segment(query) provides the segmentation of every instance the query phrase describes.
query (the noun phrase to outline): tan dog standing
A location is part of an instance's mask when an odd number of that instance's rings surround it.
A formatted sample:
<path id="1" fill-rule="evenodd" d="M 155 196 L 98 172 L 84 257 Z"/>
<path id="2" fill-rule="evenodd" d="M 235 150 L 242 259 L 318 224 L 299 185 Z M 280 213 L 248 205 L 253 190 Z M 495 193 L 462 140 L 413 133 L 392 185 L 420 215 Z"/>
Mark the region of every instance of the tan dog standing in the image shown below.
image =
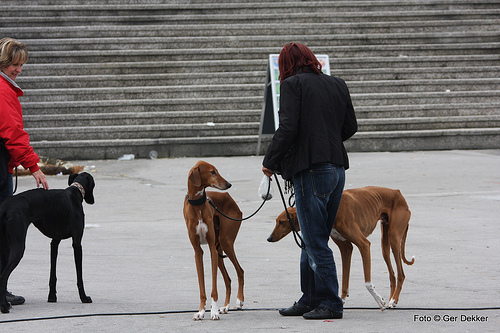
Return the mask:
<path id="1" fill-rule="evenodd" d="M 244 298 L 243 292 L 244 278 L 244 272 L 237 260 L 234 249 L 234 243 L 242 221 L 233 221 L 219 214 L 207 201 L 207 197 L 213 202 L 218 209 L 228 216 L 237 219 L 242 219 L 242 214 L 236 203 L 228 193 L 222 192 L 205 192 L 206 187 L 213 187 L 220 190 L 225 190 L 231 187 L 230 183 L 225 180 L 214 166 L 204 161 L 199 161 L 190 171 L 188 177 L 188 192 L 184 202 L 184 207 L 183 211 L 188 231 L 188 235 L 195 252 L 195 259 L 200 292 L 200 303 L 199 312 L 194 315 L 193 320 L 203 320 L 207 298 L 205 288 L 202 244 L 207 244 L 210 250 L 212 278 L 211 307 L 211 319 L 219 320 L 219 313 L 227 313 L 229 309 L 229 304 L 231 292 L 231 282 L 223 261 L 223 251 L 234 265 L 238 278 L 237 308 L 242 309 Z M 217 306 L 218 297 L 217 284 L 217 268 L 221 269 L 226 288 L 226 299 L 223 307 L 219 310 Z"/>
<path id="2" fill-rule="evenodd" d="M 341 297 L 344 301 L 348 295 L 350 267 L 353 247 L 352 242 L 356 245 L 361 253 L 366 287 L 375 299 L 381 309 L 392 308 L 398 303 L 399 297 L 405 277 L 402 264 L 402 260 L 409 265 L 414 264 L 414 258 L 409 262 L 405 257 L 405 246 L 410 217 L 411 213 L 405 200 L 400 191 L 382 187 L 369 186 L 363 188 L 344 190 L 333 228 L 330 235 L 333 240 L 339 247 L 342 259 L 342 292 Z M 384 299 L 376 292 L 371 281 L 371 264 L 370 243 L 367 238 L 374 230 L 378 221 L 381 221 L 382 235 L 382 249 L 383 257 L 387 265 L 389 273 L 391 292 L 389 303 L 385 303 Z M 280 240 L 292 230 L 284 210 L 276 220 L 276 226 L 267 241 L 275 242 Z M 299 225 L 295 208 L 288 208 L 288 212 L 295 227 L 299 231 Z M 390 249 L 392 249 L 398 271 L 397 282 L 390 259 Z"/>

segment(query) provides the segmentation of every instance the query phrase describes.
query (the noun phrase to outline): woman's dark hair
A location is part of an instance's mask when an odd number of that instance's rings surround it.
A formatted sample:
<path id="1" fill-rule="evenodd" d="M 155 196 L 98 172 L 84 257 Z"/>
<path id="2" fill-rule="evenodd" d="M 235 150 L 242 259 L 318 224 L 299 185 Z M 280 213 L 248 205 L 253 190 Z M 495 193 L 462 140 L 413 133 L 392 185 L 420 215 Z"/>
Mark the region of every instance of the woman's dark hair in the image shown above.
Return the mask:
<path id="1" fill-rule="evenodd" d="M 282 82 L 287 78 L 296 74 L 301 69 L 306 67 L 316 74 L 320 74 L 322 67 L 320 63 L 312 51 L 308 47 L 303 44 L 299 43 L 289 43 L 284 46 L 280 53 L 278 60 L 280 75 L 280 81 Z"/>

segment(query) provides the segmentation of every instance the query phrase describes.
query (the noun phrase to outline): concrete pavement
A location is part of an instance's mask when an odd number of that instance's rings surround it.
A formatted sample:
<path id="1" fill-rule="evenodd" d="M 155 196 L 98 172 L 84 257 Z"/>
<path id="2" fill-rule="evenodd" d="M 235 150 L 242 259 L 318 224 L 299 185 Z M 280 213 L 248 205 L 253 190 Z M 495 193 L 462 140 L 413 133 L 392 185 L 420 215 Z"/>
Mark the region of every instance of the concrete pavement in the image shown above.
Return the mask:
<path id="1" fill-rule="evenodd" d="M 299 250 L 290 235 L 276 244 L 265 241 L 274 227 L 274 219 L 283 209 L 277 192 L 255 217 L 243 222 L 235 247 L 240 262 L 245 271 L 245 304 L 242 311 L 232 311 L 218 320 L 191 321 L 200 303 L 193 251 L 188 239 L 182 213 L 188 171 L 198 159 L 188 158 L 120 161 L 116 160 L 71 161 L 86 166 L 96 179 L 95 205 L 84 204 L 87 225 L 84 236 L 84 280 L 87 293 L 93 300 L 93 304 L 81 304 L 77 293 L 71 241 L 62 241 L 58 266 L 58 303 L 47 303 L 49 268 L 49 240 L 33 227 L 29 229 L 25 256 L 10 278 L 8 289 L 27 298 L 26 303 L 0 316 L 0 332 L 225 332 L 229 331 L 342 332 L 496 332 L 500 323 L 500 222 L 500 150 L 477 151 L 438 151 L 387 153 L 351 153 L 346 188 L 374 185 L 399 188 L 408 201 L 412 214 L 406 246 L 407 257 L 416 256 L 414 266 L 404 265 L 406 279 L 397 309 L 381 312 L 365 287 L 359 250 L 354 250 L 351 272 L 350 293 L 342 320 L 314 321 L 280 316 L 275 309 L 289 306 L 300 297 L 299 280 Z M 261 156 L 207 158 L 233 186 L 230 191 L 246 217 L 261 204 L 257 191 L 261 177 Z M 380 231 L 378 227 L 369 239 L 372 243 L 372 279 L 379 293 L 387 299 L 389 295 L 388 273 L 380 251 Z M 67 176 L 49 176 L 50 188 L 67 187 Z M 19 192 L 31 188 L 35 184 L 32 177 L 19 178 Z M 235 301 L 237 279 L 233 267 L 228 262 L 229 272 L 233 280 L 233 306 Z M 340 273 L 340 255 L 335 245 L 331 243 Z M 224 298 L 223 281 L 219 278 L 219 298 Z"/>

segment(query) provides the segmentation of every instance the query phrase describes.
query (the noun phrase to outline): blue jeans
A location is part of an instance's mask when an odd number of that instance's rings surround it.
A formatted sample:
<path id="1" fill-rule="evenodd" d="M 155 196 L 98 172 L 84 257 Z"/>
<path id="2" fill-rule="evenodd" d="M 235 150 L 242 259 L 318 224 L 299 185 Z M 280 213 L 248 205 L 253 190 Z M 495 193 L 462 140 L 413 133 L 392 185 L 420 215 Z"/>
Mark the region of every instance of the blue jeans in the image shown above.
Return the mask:
<path id="1" fill-rule="evenodd" d="M 313 309 L 320 306 L 335 312 L 343 312 L 343 303 L 338 294 L 339 287 L 335 263 L 332 251 L 328 245 L 330 233 L 333 227 L 343 191 L 345 180 L 345 171 L 343 167 L 330 164 L 316 164 L 308 169 L 298 173 L 293 177 L 297 214 L 301 232 L 306 248 L 302 250 L 300 262 L 300 275 L 302 296 L 298 302 Z"/>

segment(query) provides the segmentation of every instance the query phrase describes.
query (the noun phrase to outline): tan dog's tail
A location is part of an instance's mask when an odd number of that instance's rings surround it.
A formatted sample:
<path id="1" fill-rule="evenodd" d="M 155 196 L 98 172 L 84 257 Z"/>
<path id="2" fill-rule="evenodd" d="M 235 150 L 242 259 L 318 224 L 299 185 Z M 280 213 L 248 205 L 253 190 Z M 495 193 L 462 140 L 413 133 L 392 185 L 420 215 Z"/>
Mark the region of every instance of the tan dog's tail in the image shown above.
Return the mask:
<path id="1" fill-rule="evenodd" d="M 413 256 L 411 261 L 408 261 L 405 256 L 405 246 L 406 242 L 407 234 L 409 228 L 409 224 L 408 224 L 404 233 L 401 243 L 401 247 L 402 259 L 405 264 L 409 265 L 413 265 L 413 264 L 415 261 L 415 257 Z"/>

